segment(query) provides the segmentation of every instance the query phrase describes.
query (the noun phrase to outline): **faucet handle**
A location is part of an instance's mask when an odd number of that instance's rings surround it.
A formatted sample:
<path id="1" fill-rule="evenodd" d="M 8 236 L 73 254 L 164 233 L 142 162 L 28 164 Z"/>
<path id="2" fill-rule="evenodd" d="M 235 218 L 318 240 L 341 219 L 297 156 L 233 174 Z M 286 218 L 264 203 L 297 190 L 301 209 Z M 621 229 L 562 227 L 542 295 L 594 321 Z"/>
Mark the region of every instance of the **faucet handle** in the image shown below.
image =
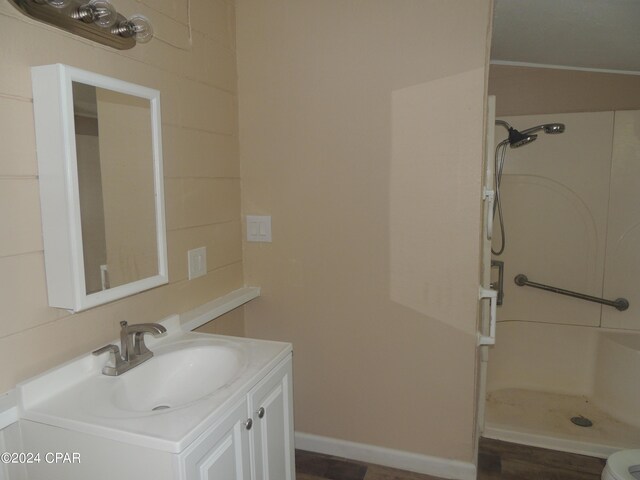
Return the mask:
<path id="1" fill-rule="evenodd" d="M 118 346 L 111 344 L 102 347 L 92 352 L 93 355 L 98 356 L 104 353 L 109 352 L 110 352 L 117 356 L 120 356 L 120 350 Z"/>
<path id="2" fill-rule="evenodd" d="M 115 362 L 111 365 L 108 364 L 103 367 L 102 372 L 103 374 L 112 376 L 114 375 L 118 375 L 119 371 L 124 363 L 125 363 L 122 358 L 120 354 L 120 350 L 118 346 L 110 344 L 103 347 L 92 352 L 93 355 L 98 356 L 104 353 L 108 352 L 112 354 L 114 361 Z"/>

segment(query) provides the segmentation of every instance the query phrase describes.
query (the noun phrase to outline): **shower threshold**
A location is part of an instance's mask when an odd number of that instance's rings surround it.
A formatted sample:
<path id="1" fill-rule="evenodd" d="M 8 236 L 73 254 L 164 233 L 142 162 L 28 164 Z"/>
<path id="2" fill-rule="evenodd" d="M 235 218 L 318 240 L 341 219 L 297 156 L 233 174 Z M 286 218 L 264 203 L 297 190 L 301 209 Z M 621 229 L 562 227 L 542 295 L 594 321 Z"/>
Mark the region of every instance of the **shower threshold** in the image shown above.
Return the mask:
<path id="1" fill-rule="evenodd" d="M 482 436 L 489 438 L 550 449 L 604 458 L 612 453 L 621 449 L 640 448 L 640 427 L 627 424 L 617 420 L 595 406 L 584 396 L 568 395 L 522 389 L 504 389 L 490 392 L 487 397 L 485 424 Z M 589 427 L 580 426 L 571 422 L 571 417 L 584 416 L 594 424 Z"/>

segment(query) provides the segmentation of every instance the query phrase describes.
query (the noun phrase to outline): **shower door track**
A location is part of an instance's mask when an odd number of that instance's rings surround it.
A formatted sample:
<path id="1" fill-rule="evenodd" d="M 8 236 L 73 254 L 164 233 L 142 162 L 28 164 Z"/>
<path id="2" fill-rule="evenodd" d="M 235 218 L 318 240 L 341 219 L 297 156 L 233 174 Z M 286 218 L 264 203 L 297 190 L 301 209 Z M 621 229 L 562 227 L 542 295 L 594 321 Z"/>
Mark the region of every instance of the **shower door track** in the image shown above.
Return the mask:
<path id="1" fill-rule="evenodd" d="M 517 274 L 513 281 L 519 286 L 527 286 L 551 292 L 576 298 L 601 304 L 613 307 L 620 311 L 626 311 L 629 307 L 629 303 L 627 299 L 623 298 L 619 298 L 615 300 L 609 300 L 589 295 L 571 291 L 547 285 L 529 281 L 526 275 L 522 274 Z"/>

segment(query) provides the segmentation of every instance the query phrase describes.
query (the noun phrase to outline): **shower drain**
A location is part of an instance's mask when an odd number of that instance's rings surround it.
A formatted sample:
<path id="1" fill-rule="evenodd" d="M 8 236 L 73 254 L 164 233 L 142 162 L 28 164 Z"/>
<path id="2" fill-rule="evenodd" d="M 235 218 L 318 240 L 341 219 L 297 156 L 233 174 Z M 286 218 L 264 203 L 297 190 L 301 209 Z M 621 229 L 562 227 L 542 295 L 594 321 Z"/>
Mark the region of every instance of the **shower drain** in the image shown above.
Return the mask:
<path id="1" fill-rule="evenodd" d="M 572 423 L 578 426 L 583 427 L 591 427 L 593 424 L 593 422 L 587 418 L 581 415 L 579 416 L 575 416 L 570 419 Z"/>
<path id="2" fill-rule="evenodd" d="M 168 405 L 159 405 L 153 408 L 152 407 L 152 411 L 155 411 L 167 409 L 172 408 Z"/>

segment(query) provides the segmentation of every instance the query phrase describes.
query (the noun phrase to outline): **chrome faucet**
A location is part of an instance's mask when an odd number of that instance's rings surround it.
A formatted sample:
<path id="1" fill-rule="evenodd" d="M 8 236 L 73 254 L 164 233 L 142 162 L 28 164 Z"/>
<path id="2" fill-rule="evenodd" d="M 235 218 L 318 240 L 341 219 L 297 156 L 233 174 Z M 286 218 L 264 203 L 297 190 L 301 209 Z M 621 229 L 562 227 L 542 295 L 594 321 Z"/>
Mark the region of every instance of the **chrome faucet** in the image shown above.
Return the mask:
<path id="1" fill-rule="evenodd" d="M 146 346 L 144 340 L 144 334 L 149 333 L 155 337 L 163 334 L 167 331 L 164 326 L 154 323 L 145 323 L 129 325 L 126 321 L 122 321 L 120 334 L 121 346 L 109 344 L 91 353 L 96 356 L 109 351 L 113 357 L 113 365 L 105 365 L 102 371 L 103 374 L 111 376 L 117 376 L 144 362 L 152 357 L 153 353 Z"/>

